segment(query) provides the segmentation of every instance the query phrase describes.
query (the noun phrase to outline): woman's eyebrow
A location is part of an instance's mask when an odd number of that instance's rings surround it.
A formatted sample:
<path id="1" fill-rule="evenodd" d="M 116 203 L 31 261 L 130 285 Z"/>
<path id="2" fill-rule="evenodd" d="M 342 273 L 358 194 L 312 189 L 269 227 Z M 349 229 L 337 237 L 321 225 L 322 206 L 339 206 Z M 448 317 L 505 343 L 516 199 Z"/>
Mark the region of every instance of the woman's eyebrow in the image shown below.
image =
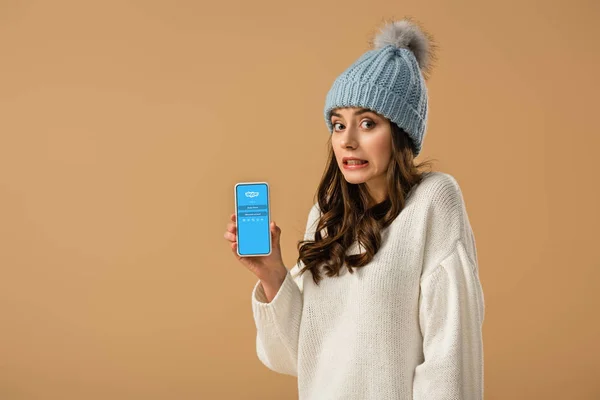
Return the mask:
<path id="1" fill-rule="evenodd" d="M 373 112 L 372 110 L 365 108 L 360 108 L 360 109 L 355 111 L 353 115 L 358 115 L 363 114 L 369 112 Z M 331 114 L 333 116 L 342 117 L 339 113 L 332 111 Z"/>

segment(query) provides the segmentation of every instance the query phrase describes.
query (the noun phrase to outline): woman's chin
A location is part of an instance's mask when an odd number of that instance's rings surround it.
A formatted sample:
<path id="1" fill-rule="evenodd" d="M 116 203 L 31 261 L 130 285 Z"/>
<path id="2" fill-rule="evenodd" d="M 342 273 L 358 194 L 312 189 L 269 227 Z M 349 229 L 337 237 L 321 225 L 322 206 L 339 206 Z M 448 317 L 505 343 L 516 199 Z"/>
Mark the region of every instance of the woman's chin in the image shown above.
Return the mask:
<path id="1" fill-rule="evenodd" d="M 351 173 L 349 174 L 344 174 L 344 177 L 347 182 L 353 184 L 358 184 L 366 182 L 366 181 L 365 177 L 360 176 L 356 176 L 359 174 L 355 174 Z"/>

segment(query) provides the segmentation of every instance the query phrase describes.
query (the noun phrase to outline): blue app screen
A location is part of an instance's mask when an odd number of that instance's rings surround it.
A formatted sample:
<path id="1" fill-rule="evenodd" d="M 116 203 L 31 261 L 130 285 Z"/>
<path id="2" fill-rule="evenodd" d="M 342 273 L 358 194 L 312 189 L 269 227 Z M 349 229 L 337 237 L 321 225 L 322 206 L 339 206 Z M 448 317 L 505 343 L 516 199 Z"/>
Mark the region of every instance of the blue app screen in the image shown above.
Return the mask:
<path id="1" fill-rule="evenodd" d="M 268 186 L 265 184 L 258 184 L 240 184 L 236 186 L 237 210 L 237 240 L 239 253 L 243 255 L 260 254 L 269 254 L 271 245 L 269 223 L 269 199 Z"/>

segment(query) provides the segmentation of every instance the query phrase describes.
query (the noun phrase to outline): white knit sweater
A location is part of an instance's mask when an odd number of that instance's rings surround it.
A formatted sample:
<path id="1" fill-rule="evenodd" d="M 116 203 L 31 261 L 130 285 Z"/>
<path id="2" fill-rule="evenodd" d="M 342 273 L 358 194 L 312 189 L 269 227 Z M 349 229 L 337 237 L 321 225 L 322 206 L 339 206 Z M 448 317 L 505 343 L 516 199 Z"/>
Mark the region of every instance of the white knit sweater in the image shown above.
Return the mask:
<path id="1" fill-rule="evenodd" d="M 479 278 L 475 240 L 468 218 L 462 193 L 456 179 L 447 173 L 433 171 L 409 193 L 406 206 L 390 225 L 382 231 L 382 245 L 371 262 L 349 274 L 344 266 L 339 277 L 324 277 L 319 286 L 314 284 L 310 271 L 298 276 L 301 263 L 295 265 L 288 273 L 275 298 L 268 304 L 262 285 L 257 282 L 252 293 L 252 309 L 257 330 L 256 349 L 258 357 L 265 366 L 276 372 L 297 376 L 299 400 L 409 400 L 462 400 L 483 399 L 483 352 L 482 329 L 485 308 L 483 293 Z M 305 239 L 313 239 L 319 212 L 316 202 L 309 211 Z M 359 247 L 355 243 L 349 254 L 358 253 Z"/>

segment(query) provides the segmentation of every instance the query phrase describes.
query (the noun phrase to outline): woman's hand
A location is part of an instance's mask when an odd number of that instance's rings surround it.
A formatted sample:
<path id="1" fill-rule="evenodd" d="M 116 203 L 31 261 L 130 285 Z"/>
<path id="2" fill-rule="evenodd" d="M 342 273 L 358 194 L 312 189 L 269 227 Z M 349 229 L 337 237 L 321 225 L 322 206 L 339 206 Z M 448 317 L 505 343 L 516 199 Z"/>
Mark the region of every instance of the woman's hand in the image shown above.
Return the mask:
<path id="1" fill-rule="evenodd" d="M 234 212 L 230 217 L 231 221 L 227 226 L 227 230 L 223 237 L 230 242 L 230 246 L 233 253 L 237 260 L 253 273 L 266 285 L 278 289 L 285 278 L 288 271 L 283 262 L 280 247 L 280 242 L 281 230 L 273 220 L 270 224 L 270 228 L 272 247 L 272 251 L 270 255 L 266 256 L 246 256 L 242 257 L 237 254 L 237 233 L 236 216 Z"/>

